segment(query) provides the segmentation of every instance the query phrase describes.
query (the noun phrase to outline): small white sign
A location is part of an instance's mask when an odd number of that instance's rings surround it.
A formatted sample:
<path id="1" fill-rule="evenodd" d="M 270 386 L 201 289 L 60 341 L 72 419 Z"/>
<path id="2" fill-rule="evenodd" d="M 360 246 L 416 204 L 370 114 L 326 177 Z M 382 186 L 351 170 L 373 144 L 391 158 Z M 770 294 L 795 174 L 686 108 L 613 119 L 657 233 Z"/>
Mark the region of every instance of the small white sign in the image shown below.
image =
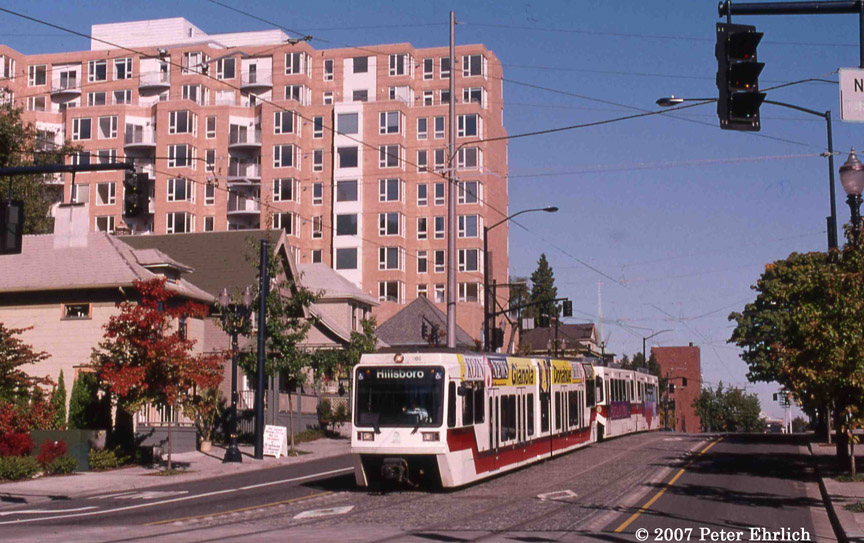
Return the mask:
<path id="1" fill-rule="evenodd" d="M 854 68 L 839 68 L 839 80 L 841 111 L 841 120 L 848 122 L 864 122 L 864 69 Z"/>
<path id="2" fill-rule="evenodd" d="M 263 455 L 268 456 L 274 456 L 278 458 L 281 456 L 287 456 L 288 449 L 287 438 L 287 427 L 281 426 L 266 425 L 264 431 L 264 440 Z"/>

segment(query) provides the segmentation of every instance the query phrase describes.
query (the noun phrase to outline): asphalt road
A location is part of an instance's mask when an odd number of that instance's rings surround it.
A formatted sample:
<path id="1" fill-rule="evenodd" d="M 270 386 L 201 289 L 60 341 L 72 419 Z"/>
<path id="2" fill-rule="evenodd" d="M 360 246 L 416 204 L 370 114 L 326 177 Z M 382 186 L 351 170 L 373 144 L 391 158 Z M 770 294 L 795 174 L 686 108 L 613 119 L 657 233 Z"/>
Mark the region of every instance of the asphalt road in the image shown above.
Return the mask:
<path id="1" fill-rule="evenodd" d="M 0 540 L 52 542 L 69 540 L 122 542 L 277 541 L 427 541 L 636 541 L 636 530 L 649 529 L 649 541 L 686 541 L 685 532 L 675 532 L 674 528 L 691 528 L 689 541 L 714 533 L 746 530 L 752 527 L 804 529 L 816 540 L 830 541 L 833 537 L 804 452 L 799 445 L 770 436 L 743 439 L 727 437 L 718 442 L 699 436 L 655 432 L 606 441 L 556 459 L 469 487 L 449 492 L 407 491 L 372 493 L 354 486 L 345 456 L 213 480 L 153 488 L 145 492 L 161 493 L 143 497 L 103 496 L 51 505 L 59 510 L 96 506 L 101 509 L 52 514 L 53 518 L 29 514 L 0 516 Z M 27 524 L 1 524 L 21 517 Z M 748 530 L 742 541 L 750 540 Z"/>

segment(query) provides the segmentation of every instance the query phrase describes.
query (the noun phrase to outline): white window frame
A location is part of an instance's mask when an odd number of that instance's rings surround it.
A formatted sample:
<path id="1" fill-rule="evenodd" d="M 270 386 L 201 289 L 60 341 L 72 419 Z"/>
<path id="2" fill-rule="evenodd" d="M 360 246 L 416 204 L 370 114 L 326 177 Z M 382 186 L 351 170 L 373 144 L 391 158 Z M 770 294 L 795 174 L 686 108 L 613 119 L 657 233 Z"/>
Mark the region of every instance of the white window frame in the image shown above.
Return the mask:
<path id="1" fill-rule="evenodd" d="M 449 79 L 452 71 L 450 64 L 450 60 L 449 56 L 447 57 L 440 57 L 439 62 L 439 75 L 440 79 Z M 448 65 L 445 69 L 445 62 Z"/>
<path id="2" fill-rule="evenodd" d="M 206 116 L 205 121 L 205 139 L 215 139 L 217 135 L 217 128 L 218 118 L 214 115 Z M 212 129 L 210 125 L 212 119 Z"/>
<path id="3" fill-rule="evenodd" d="M 417 217 L 417 240 L 428 240 L 428 217 Z"/>
<path id="4" fill-rule="evenodd" d="M 413 70 L 411 59 L 411 54 L 406 53 L 389 54 L 389 70 L 388 72 L 389 76 L 399 76 L 410 75 Z"/>
<path id="5" fill-rule="evenodd" d="M 434 106 L 434 90 L 427 90 L 423 92 L 423 106 Z"/>
<path id="6" fill-rule="evenodd" d="M 296 227 L 297 217 L 296 213 L 285 211 L 273 213 L 271 221 L 273 229 L 280 229 L 285 231 L 286 235 L 296 236 Z M 287 224 L 288 228 L 285 228 Z"/>
<path id="7" fill-rule="evenodd" d="M 185 177 L 180 177 L 178 178 L 171 178 L 167 179 L 166 188 L 166 202 L 186 202 L 195 203 L 195 184 L 192 180 Z M 178 187 L 182 189 L 185 193 L 185 197 L 178 197 Z"/>
<path id="8" fill-rule="evenodd" d="M 106 91 L 96 91 L 87 93 L 87 107 L 98 107 L 108 105 L 108 97 Z M 102 98 L 101 103 L 96 99 L 100 94 Z"/>
<path id="9" fill-rule="evenodd" d="M 478 147 L 462 147 L 458 149 L 457 156 L 457 169 L 462 170 L 477 170 L 482 168 L 482 150 Z M 466 157 L 473 153 L 475 153 L 474 162 L 471 166 L 467 165 Z"/>
<path id="10" fill-rule="evenodd" d="M 378 281 L 379 291 L 379 301 L 384 302 L 392 302 L 401 304 L 404 300 L 403 290 L 404 284 L 400 281 L 393 280 L 395 281 Z M 391 299 L 387 293 L 389 289 L 389 285 L 395 285 L 397 293 L 395 299 Z"/>
<path id="11" fill-rule="evenodd" d="M 312 227 L 312 239 L 323 239 L 323 216 L 313 216 Z"/>
<path id="12" fill-rule="evenodd" d="M 439 274 L 446 272 L 446 252 L 443 250 L 434 250 L 433 253 L 433 273 Z"/>
<path id="13" fill-rule="evenodd" d="M 197 137 L 197 116 L 195 113 L 188 110 L 175 110 L 173 111 L 169 111 L 169 129 L 168 133 L 171 135 L 182 134 L 190 134 Z M 178 131 L 179 117 L 180 119 L 181 114 L 186 116 L 186 131 Z"/>
<path id="14" fill-rule="evenodd" d="M 399 178 L 387 178 L 379 180 L 379 202 L 383 203 L 404 202 L 404 188 L 405 184 L 403 180 Z M 397 189 L 397 194 L 395 199 L 390 199 L 390 187 L 392 182 L 395 182 Z"/>
<path id="15" fill-rule="evenodd" d="M 417 289 L 416 293 L 418 298 L 423 297 L 428 299 L 428 284 L 422 283 L 424 284 L 417 284 Z M 427 270 L 428 268 L 428 263 L 427 265 Z"/>
<path id="16" fill-rule="evenodd" d="M 189 233 L 195 231 L 195 215 L 191 213 L 182 211 L 178 212 L 170 212 L 166 213 L 166 233 L 170 234 L 177 233 Z M 177 227 L 177 220 L 179 216 L 184 223 L 183 230 L 178 232 Z"/>
<path id="17" fill-rule="evenodd" d="M 93 135 L 92 126 L 92 118 L 86 117 L 79 118 L 73 118 L 73 127 L 72 140 L 75 141 L 91 140 Z M 88 132 L 89 130 L 89 135 L 86 137 L 82 137 L 81 133 L 82 131 L 82 124 L 86 121 L 89 125 Z"/>
<path id="18" fill-rule="evenodd" d="M 397 111 L 382 111 L 379 115 L 379 134 L 383 135 L 388 134 L 401 134 L 404 123 L 403 121 L 401 112 Z M 390 123 L 395 118 L 396 122 L 395 127 Z"/>
<path id="19" fill-rule="evenodd" d="M 296 114 L 292 109 L 288 111 L 274 111 L 274 134 L 294 134 L 298 127 L 298 118 Z M 284 122 L 285 118 L 290 119 L 290 129 L 286 131 L 284 129 Z"/>
<path id="20" fill-rule="evenodd" d="M 101 206 L 116 205 L 116 182 L 101 182 L 96 184 L 96 205 Z M 100 189 L 103 185 L 108 187 L 107 201 L 102 201 L 101 193 Z"/>
<path id="21" fill-rule="evenodd" d="M 424 58 L 422 62 L 423 66 L 423 80 L 430 80 L 434 79 L 434 58 Z"/>
<path id="22" fill-rule="evenodd" d="M 295 167 L 299 170 L 299 154 L 296 145 L 292 144 L 281 144 L 273 146 L 273 168 L 282 168 Z M 286 155 L 291 163 L 285 163 Z M 285 153 L 286 148 L 290 148 L 289 152 Z"/>
<path id="23" fill-rule="evenodd" d="M 207 182 L 204 187 L 204 206 L 211 206 L 215 205 L 216 193 L 216 184 L 211 182 Z"/>
<path id="24" fill-rule="evenodd" d="M 93 60 L 88 61 L 88 82 L 101 82 L 108 81 L 108 75 L 107 60 L 103 59 Z M 96 69 L 97 65 L 103 67 L 104 71 L 104 78 L 97 78 Z"/>
<path id="25" fill-rule="evenodd" d="M 445 205 L 446 201 L 446 183 L 442 182 L 438 182 L 433 185 L 433 194 L 434 206 L 441 206 Z M 441 194 L 439 197 L 438 190 L 439 186 L 441 189 Z"/>
<path id="26" fill-rule="evenodd" d="M 417 123 L 416 140 L 428 140 L 428 117 L 417 117 Z"/>
<path id="27" fill-rule="evenodd" d="M 474 54 L 470 55 L 462 55 L 462 78 L 473 77 L 486 77 L 486 58 L 481 54 Z M 474 67 L 474 63 L 480 61 L 479 72 L 481 73 L 471 75 Z"/>
<path id="28" fill-rule="evenodd" d="M 323 183 L 317 182 L 312 184 L 312 206 L 318 206 L 323 205 L 324 199 Z M 316 196 L 316 192 L 320 193 Z"/>
<path id="29" fill-rule="evenodd" d="M 419 274 L 426 274 L 429 272 L 428 251 L 417 251 L 417 265 L 416 272 Z M 425 269 L 421 270 L 421 261 Z"/>
<path id="30" fill-rule="evenodd" d="M 298 184 L 296 179 L 292 178 L 274 178 L 272 184 L 272 196 L 274 202 L 294 202 L 297 195 Z M 289 197 L 287 198 L 283 198 L 283 193 L 286 186 L 288 187 Z"/>
<path id="31" fill-rule="evenodd" d="M 28 66 L 28 87 L 41 86 L 48 84 L 47 71 L 47 64 L 36 64 Z M 37 83 L 37 76 L 41 71 L 44 81 L 41 83 Z"/>
<path id="32" fill-rule="evenodd" d="M 112 101 L 113 105 L 126 104 L 132 105 L 132 96 L 131 89 L 120 89 L 112 91 Z M 118 93 L 122 93 L 122 101 L 117 101 Z"/>
<path id="33" fill-rule="evenodd" d="M 472 180 L 470 181 L 458 181 L 457 204 L 462 205 L 473 205 L 482 203 L 482 183 L 479 181 Z M 476 189 L 474 194 L 472 194 L 475 201 L 471 202 L 467 202 L 467 196 L 472 192 L 466 188 L 469 184 L 476 184 Z"/>
<path id="34" fill-rule="evenodd" d="M 379 271 L 404 271 L 404 249 L 400 247 L 379 247 L 379 260 L 378 267 Z M 390 255 L 395 252 L 396 256 L 396 267 L 390 267 Z"/>
<path id="35" fill-rule="evenodd" d="M 486 89 L 483 87 L 464 87 L 463 90 L 463 103 L 467 104 L 472 103 L 476 103 L 480 104 L 481 108 L 486 108 Z M 478 102 L 471 99 L 471 95 L 475 92 L 473 91 L 480 91 L 480 101 Z"/>
<path id="36" fill-rule="evenodd" d="M 322 100 L 324 105 L 332 105 L 334 100 L 334 95 L 333 91 L 324 91 L 322 95 Z"/>
<path id="37" fill-rule="evenodd" d="M 308 55 L 303 52 L 287 52 L 285 55 L 285 75 L 303 75 L 306 71 L 306 67 L 308 63 Z"/>
<path id="38" fill-rule="evenodd" d="M 479 283 L 473 282 L 460 282 L 458 285 L 458 294 L 457 298 L 459 302 L 476 303 L 480 303 L 481 288 Z M 473 286 L 476 290 L 476 297 L 473 299 L 469 299 L 467 292 L 469 287 Z"/>
<path id="39" fill-rule="evenodd" d="M 428 192 L 428 184 L 424 183 L 416 184 L 417 188 L 417 207 L 423 206 L 427 206 L 429 201 Z M 421 186 L 423 194 L 421 197 Z"/>
<path id="40" fill-rule="evenodd" d="M 402 236 L 404 231 L 404 217 L 401 213 L 395 212 L 388 212 L 386 213 L 379 213 L 379 236 L 386 237 Z M 389 217 L 395 215 L 397 219 L 396 224 L 396 233 L 390 233 L 389 230 L 390 224 Z"/>
<path id="41" fill-rule="evenodd" d="M 446 239 L 446 216 L 435 216 L 433 219 L 433 223 L 434 239 Z"/>
<path id="42" fill-rule="evenodd" d="M 457 227 L 457 235 L 459 239 L 469 238 L 478 238 L 482 230 L 481 217 L 476 214 L 471 214 L 467 215 L 459 215 L 457 219 L 458 226 Z M 469 217 L 474 217 L 476 222 L 476 229 L 473 235 L 468 235 L 467 228 Z"/>
<path id="43" fill-rule="evenodd" d="M 335 63 L 334 59 L 324 59 L 323 64 L 323 81 L 333 81 L 334 79 Z"/>
<path id="44" fill-rule="evenodd" d="M 482 138 L 482 118 L 479 114 L 474 113 L 470 114 L 457 115 L 457 137 L 477 137 Z M 467 117 L 476 117 L 475 126 L 475 133 L 468 133 L 467 128 Z"/>
<path id="45" fill-rule="evenodd" d="M 313 155 L 312 172 L 322 172 L 324 169 L 324 149 L 313 149 Z"/>
<path id="46" fill-rule="evenodd" d="M 323 138 L 323 116 L 313 116 L 313 138 L 318 139 Z"/>
<path id="47" fill-rule="evenodd" d="M 123 58 L 115 58 L 113 63 L 114 69 L 114 79 L 116 80 L 133 79 L 133 59 L 130 57 L 125 57 Z M 119 67 L 124 69 L 122 76 L 119 73 Z"/>
<path id="48" fill-rule="evenodd" d="M 399 168 L 403 161 L 403 149 L 401 145 L 395 144 L 388 144 L 379 146 L 379 168 L 384 169 Z M 395 164 L 391 164 L 391 161 L 395 161 Z M 395 149 L 396 153 L 393 153 L 394 147 Z"/>
<path id="49" fill-rule="evenodd" d="M 233 58 L 222 58 L 217 61 L 216 79 L 222 80 L 231 79 L 236 79 L 237 75 L 237 59 Z M 225 77 L 225 67 L 230 62 L 233 66 L 232 70 L 234 74 L 229 77 Z"/>
<path id="50" fill-rule="evenodd" d="M 188 144 L 173 144 L 168 146 L 168 156 L 167 167 L 172 168 L 188 168 L 195 169 L 195 164 L 196 148 Z M 181 147 L 186 149 L 186 153 L 185 164 L 181 164 L 179 161 L 179 157 L 177 152 Z"/>
<path id="51" fill-rule="evenodd" d="M 458 272 L 479 272 L 482 268 L 481 258 L 482 256 L 482 251 L 477 248 L 466 248 L 458 250 Z M 468 261 L 467 257 L 469 253 L 476 253 L 476 268 L 468 268 Z"/>
<path id="52" fill-rule="evenodd" d="M 428 150 L 423 149 L 417 151 L 417 157 L 416 161 L 418 173 L 428 172 Z"/>
<path id="53" fill-rule="evenodd" d="M 433 116 L 433 131 L 434 139 L 444 139 L 446 132 L 446 117 L 442 115 L 443 116 Z"/>

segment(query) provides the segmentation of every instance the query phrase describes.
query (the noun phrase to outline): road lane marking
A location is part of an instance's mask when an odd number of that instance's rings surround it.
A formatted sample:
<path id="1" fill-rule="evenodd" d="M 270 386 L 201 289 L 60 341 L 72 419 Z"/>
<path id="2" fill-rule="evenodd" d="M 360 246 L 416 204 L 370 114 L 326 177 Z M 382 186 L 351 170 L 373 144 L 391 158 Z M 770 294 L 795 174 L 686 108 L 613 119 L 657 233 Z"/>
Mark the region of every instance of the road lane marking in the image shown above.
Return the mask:
<path id="1" fill-rule="evenodd" d="M 302 519 L 315 518 L 345 514 L 354 509 L 354 505 L 348 506 L 335 507 L 313 510 L 308 510 L 300 513 L 294 516 L 292 520 L 298 520 Z"/>
<path id="2" fill-rule="evenodd" d="M 84 507 L 69 509 L 52 510 L 50 509 L 24 510 L 10 511 L 0 512 L 0 516 L 4 516 L 22 514 L 56 513 L 61 512 L 75 512 L 94 509 L 98 506 L 87 506 L 89 507 Z"/>
<path id="3" fill-rule="evenodd" d="M 546 493 L 536 495 L 538 499 L 543 500 L 559 501 L 566 500 L 572 498 L 576 498 L 577 494 L 571 490 L 563 490 Z"/>
<path id="4" fill-rule="evenodd" d="M 135 493 L 135 491 L 126 491 L 125 492 L 103 495 L 93 496 L 86 499 L 90 500 L 103 499 L 107 499 L 117 497 Z"/>
<path id="5" fill-rule="evenodd" d="M 177 518 L 144 524 L 148 526 L 160 525 L 189 520 L 211 517 L 216 517 L 234 513 L 242 512 L 280 505 L 293 503 L 313 498 L 333 494 L 330 491 L 323 492 L 286 500 L 242 508 L 216 513 L 211 513 L 193 516 Z"/>
<path id="6" fill-rule="evenodd" d="M 642 506 L 625 521 L 614 530 L 614 533 L 619 533 L 624 530 L 644 512 L 648 510 L 681 476 L 690 465 L 700 456 L 706 452 L 723 439 L 722 436 L 706 446 L 683 466 L 661 490 Z"/>
<path id="7" fill-rule="evenodd" d="M 354 468 L 344 468 L 342 469 L 319 473 L 256 485 L 234 488 L 175 498 L 160 501 L 115 508 L 111 509 L 45 517 L 28 519 L 21 519 L 0 522 L 0 525 L 29 523 L 50 520 L 74 518 L 86 517 L 125 511 L 166 504 L 237 492 L 248 489 L 280 483 L 300 481 L 342 472 L 353 471 Z"/>
<path id="8" fill-rule="evenodd" d="M 163 498 L 180 495 L 188 494 L 189 490 L 179 490 L 175 491 L 145 491 L 128 494 L 125 495 L 115 496 L 114 499 L 119 500 L 145 500 Z"/>

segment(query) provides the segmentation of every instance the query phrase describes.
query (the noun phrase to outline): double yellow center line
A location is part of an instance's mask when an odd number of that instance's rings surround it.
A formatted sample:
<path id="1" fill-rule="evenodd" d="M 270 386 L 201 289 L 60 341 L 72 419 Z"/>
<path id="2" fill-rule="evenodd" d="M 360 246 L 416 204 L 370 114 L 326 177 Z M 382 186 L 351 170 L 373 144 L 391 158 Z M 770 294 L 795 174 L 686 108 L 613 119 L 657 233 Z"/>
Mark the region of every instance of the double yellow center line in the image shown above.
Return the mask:
<path id="1" fill-rule="evenodd" d="M 667 482 L 665 486 L 643 505 L 625 521 L 614 530 L 614 533 L 619 533 L 624 530 L 644 512 L 648 510 L 681 476 L 685 471 L 696 459 L 722 440 L 724 438 L 720 437 L 715 440 L 702 449 L 700 452 L 695 455 Z"/>

